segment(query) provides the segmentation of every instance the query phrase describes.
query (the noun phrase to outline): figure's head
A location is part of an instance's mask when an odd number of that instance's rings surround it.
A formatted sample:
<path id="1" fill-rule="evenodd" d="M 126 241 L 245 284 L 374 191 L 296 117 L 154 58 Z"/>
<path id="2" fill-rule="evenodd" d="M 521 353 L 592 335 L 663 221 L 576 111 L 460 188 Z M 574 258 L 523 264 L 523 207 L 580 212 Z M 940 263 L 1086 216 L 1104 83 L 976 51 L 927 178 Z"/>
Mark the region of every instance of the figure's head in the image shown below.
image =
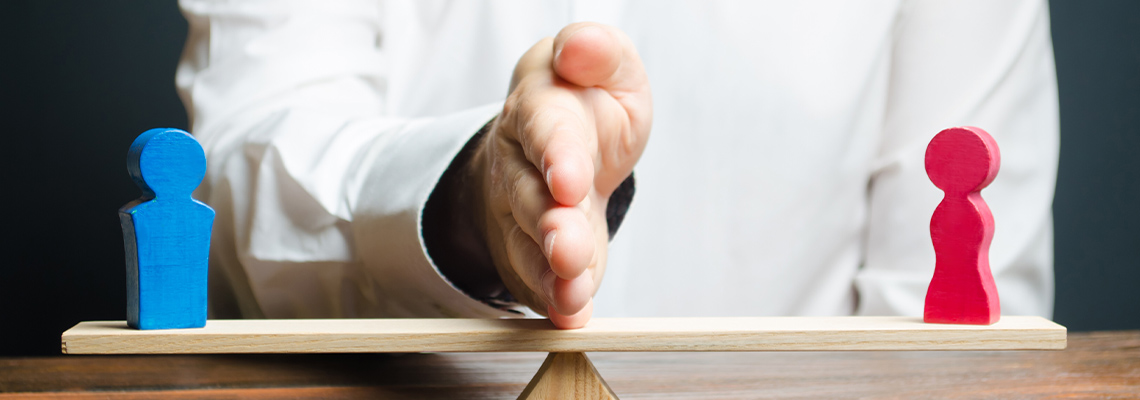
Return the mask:
<path id="1" fill-rule="evenodd" d="M 184 131 L 172 128 L 159 128 L 146 131 L 133 141 L 128 154 L 128 170 L 133 180 L 148 197 L 188 197 L 201 182 L 205 175 L 206 167 L 204 151 L 199 143 L 190 135 Z"/>
<path id="2" fill-rule="evenodd" d="M 965 193 L 981 190 L 990 184 L 997 175 L 1000 164 L 1000 154 L 996 141 L 985 131 L 979 128 L 966 126 L 946 129 L 938 133 L 931 141 L 927 148 L 925 158 L 925 167 L 929 178 L 936 186 L 946 192 Z"/>

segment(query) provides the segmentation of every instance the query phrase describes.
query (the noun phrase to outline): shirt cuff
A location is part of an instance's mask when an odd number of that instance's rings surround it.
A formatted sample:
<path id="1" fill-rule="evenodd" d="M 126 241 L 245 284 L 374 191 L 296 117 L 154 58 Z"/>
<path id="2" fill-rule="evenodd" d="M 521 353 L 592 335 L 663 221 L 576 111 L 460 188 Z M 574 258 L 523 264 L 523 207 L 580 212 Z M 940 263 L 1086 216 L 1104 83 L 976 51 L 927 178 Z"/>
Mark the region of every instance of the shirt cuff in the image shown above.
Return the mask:
<path id="1" fill-rule="evenodd" d="M 497 308 L 467 296 L 444 277 L 428 257 L 421 227 L 423 212 L 430 194 L 453 159 L 474 135 L 503 108 L 501 103 L 477 108 L 434 119 L 412 121 L 397 133 L 383 137 L 384 143 L 374 143 L 365 151 L 360 164 L 359 174 L 354 180 L 355 194 L 350 195 L 353 218 L 352 230 L 356 252 L 364 268 L 366 277 L 372 282 L 384 313 L 393 317 L 441 318 L 448 317 L 491 318 L 518 316 L 518 313 Z"/>
<path id="2" fill-rule="evenodd" d="M 351 195 L 354 245 L 367 276 L 377 290 L 383 313 L 395 317 L 441 318 L 448 317 L 483 318 L 519 317 L 522 306 L 514 303 L 510 297 L 480 300 L 470 297 L 448 280 L 429 257 L 422 229 L 422 216 L 431 194 L 450 164 L 465 146 L 503 108 L 501 102 L 430 120 L 413 121 L 395 135 L 385 136 L 385 143 L 373 143 L 363 156 L 359 175 L 354 179 L 355 195 Z M 635 189 L 632 173 L 609 198 L 606 214 L 610 238 L 616 233 L 631 203 Z"/>

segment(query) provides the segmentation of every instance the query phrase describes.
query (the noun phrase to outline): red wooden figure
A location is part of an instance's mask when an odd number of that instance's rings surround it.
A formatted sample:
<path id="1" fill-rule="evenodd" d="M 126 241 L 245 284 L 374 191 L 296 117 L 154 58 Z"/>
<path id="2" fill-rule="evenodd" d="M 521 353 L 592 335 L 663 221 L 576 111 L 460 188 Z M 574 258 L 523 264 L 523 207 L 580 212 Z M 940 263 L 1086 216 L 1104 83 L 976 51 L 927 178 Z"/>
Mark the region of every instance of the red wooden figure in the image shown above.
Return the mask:
<path id="1" fill-rule="evenodd" d="M 994 220 L 990 210 L 980 194 L 981 190 L 990 184 L 997 175 L 1000 163 L 999 149 L 993 138 L 984 130 L 974 127 L 956 127 L 941 131 L 930 141 L 925 156 L 925 167 L 929 178 L 937 187 L 945 192 L 945 196 L 934 212 L 930 224 L 931 236 L 936 255 L 935 271 L 925 299 L 924 321 L 930 323 L 974 324 L 987 325 L 997 322 L 1000 316 L 999 298 L 990 268 L 988 254 L 994 231 Z"/>

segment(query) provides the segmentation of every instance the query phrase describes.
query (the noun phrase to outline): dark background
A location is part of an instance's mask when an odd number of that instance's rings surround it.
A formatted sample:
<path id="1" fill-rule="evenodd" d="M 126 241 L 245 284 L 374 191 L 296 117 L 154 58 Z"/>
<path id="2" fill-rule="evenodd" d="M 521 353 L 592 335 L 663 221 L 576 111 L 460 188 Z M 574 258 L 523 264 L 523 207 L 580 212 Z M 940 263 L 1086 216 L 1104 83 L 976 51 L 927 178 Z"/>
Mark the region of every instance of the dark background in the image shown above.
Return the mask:
<path id="1" fill-rule="evenodd" d="M 125 319 L 123 247 L 116 209 L 140 194 L 125 173 L 125 152 L 136 135 L 151 127 L 187 128 L 187 118 L 173 87 L 173 75 L 187 28 L 173 1 L 18 0 L 0 2 L 0 116 L 4 219 L 0 219 L 3 250 L 0 267 L 0 356 L 59 354 L 59 333 L 81 320 Z M 1059 79 L 1062 131 L 1060 168 L 1054 205 L 1056 248 L 1056 321 L 1074 330 L 1140 329 L 1140 188 L 1140 27 L 1140 0 L 1098 1 L 1065 0 L 1051 2 L 1054 41 Z"/>

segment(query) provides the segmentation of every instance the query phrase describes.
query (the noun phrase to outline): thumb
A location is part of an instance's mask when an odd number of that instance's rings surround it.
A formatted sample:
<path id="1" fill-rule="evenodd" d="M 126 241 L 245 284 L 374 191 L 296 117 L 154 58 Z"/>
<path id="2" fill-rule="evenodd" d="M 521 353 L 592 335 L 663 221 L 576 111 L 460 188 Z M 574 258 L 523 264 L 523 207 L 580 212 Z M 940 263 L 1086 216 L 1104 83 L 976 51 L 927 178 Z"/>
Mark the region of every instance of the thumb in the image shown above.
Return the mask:
<path id="1" fill-rule="evenodd" d="M 629 174 L 644 148 L 652 125 L 652 100 L 648 78 L 641 59 L 631 39 L 617 28 L 596 23 L 583 22 L 569 25 L 561 30 L 553 40 L 553 69 L 560 78 L 576 86 L 602 89 L 619 104 L 624 114 L 615 114 L 610 107 L 594 109 L 599 128 L 600 152 L 602 156 L 599 167 L 595 169 L 595 186 L 604 196 L 608 196 Z"/>
<path id="2" fill-rule="evenodd" d="M 554 51 L 553 68 L 558 75 L 569 82 L 582 87 L 600 87 L 607 90 L 633 92 L 639 91 L 647 86 L 647 78 L 640 58 L 632 42 L 622 31 L 613 27 L 591 22 L 582 22 L 569 25 L 562 29 L 554 39 Z"/>

